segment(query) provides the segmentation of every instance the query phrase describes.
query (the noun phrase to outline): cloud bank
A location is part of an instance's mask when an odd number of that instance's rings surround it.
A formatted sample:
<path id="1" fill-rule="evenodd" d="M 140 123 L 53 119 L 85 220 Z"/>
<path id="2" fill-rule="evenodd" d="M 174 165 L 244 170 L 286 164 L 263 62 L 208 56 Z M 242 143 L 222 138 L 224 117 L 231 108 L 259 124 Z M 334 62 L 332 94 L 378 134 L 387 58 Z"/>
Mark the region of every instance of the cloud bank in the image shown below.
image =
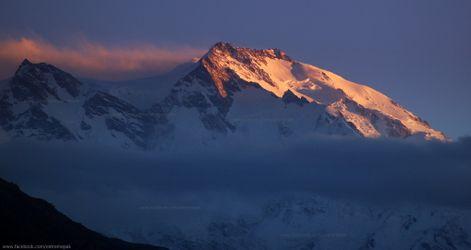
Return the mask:
<path id="1" fill-rule="evenodd" d="M 408 142 L 355 139 L 327 139 L 317 138 L 287 145 L 233 145 L 216 148 L 205 148 L 187 149 L 174 152 L 136 152 L 92 146 L 69 144 L 65 145 L 43 144 L 0 144 L 0 176 L 27 185 L 63 192 L 78 190 L 84 192 L 88 190 L 139 190 L 152 193 L 167 193 L 176 198 L 180 193 L 193 192 L 197 193 L 222 192 L 229 192 L 245 194 L 291 192 L 323 193 L 327 195 L 373 199 L 379 201 L 394 202 L 400 200 L 409 200 L 458 206 L 471 207 L 471 138 L 467 137 L 452 143 L 412 143 Z"/>
<path id="2" fill-rule="evenodd" d="M 26 58 L 34 62 L 46 62 L 52 64 L 81 77 L 87 77 L 108 80 L 121 80 L 149 76 L 164 72 L 169 70 L 181 63 L 189 61 L 193 58 L 202 56 L 205 52 L 204 50 L 187 47 L 179 47 L 169 48 L 159 47 L 149 44 L 137 44 L 129 46 L 110 46 L 95 42 L 90 41 L 83 39 L 69 46 L 58 46 L 40 39 L 24 38 L 18 39 L 10 39 L 0 40 L 0 79 L 11 77 L 21 61 Z"/>
<path id="3" fill-rule="evenodd" d="M 388 208 L 397 207 L 410 202 L 438 208 L 442 206 L 468 210 L 471 206 L 471 138 L 466 138 L 450 143 L 418 143 L 361 139 L 325 138 L 305 138 L 289 144 L 235 143 L 213 148 L 208 147 L 179 149 L 175 151 L 142 152 L 79 144 L 12 142 L 0 145 L 0 177 L 16 183 L 28 194 L 48 200 L 73 219 L 101 232 L 114 233 L 147 231 L 152 232 L 167 232 L 169 225 L 192 233 L 204 230 L 204 221 L 211 221 L 219 216 L 232 218 L 242 214 L 255 215 L 269 202 L 292 197 L 306 198 L 314 195 L 356 203 L 369 202 Z"/>

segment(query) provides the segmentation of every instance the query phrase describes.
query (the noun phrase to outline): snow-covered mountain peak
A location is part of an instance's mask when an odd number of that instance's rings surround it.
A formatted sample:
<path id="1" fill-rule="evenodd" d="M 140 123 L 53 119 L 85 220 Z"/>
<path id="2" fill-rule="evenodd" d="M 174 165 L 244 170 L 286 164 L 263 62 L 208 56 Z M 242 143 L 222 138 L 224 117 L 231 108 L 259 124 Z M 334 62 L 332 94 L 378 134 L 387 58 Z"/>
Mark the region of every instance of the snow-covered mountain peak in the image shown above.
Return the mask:
<path id="1" fill-rule="evenodd" d="M 52 99 L 56 101 L 64 101 L 78 97 L 82 89 L 83 84 L 70 74 L 59 69 L 52 65 L 44 63 L 31 63 L 27 58 L 22 61 L 11 81 L 11 90 L 14 97 L 19 101 L 32 100 L 46 102 Z"/>
<path id="2" fill-rule="evenodd" d="M 250 139 L 276 143 L 287 138 L 295 138 L 313 134 L 369 137 L 446 139 L 443 133 L 432 128 L 424 121 L 383 94 L 367 86 L 349 81 L 331 72 L 292 59 L 279 49 L 266 49 L 262 50 L 236 47 L 228 43 L 216 43 L 199 61 L 189 63 L 168 76 L 127 83 L 118 88 L 102 88 L 92 84 L 82 83 L 68 73 L 46 63 L 33 63 L 26 59 L 21 64 L 15 74 L 0 90 L 0 126 L 11 137 L 31 137 L 48 140 L 52 139 L 80 141 L 85 140 L 96 140 L 107 144 L 148 149 L 183 141 L 201 142 L 204 146 L 221 138 L 241 140 Z"/>
<path id="3" fill-rule="evenodd" d="M 220 96 L 224 98 L 228 97 L 228 88 L 231 88 L 232 82 L 241 80 L 259 87 L 282 99 L 287 90 L 300 99 L 304 99 L 308 102 L 327 106 L 330 113 L 335 116 L 342 116 L 348 123 L 353 125 L 354 129 L 363 136 L 369 137 L 392 136 L 406 137 L 419 134 L 427 139 L 447 140 L 444 134 L 431 128 L 427 123 L 386 96 L 370 87 L 352 82 L 336 74 L 311 65 L 296 61 L 287 56 L 285 52 L 278 49 L 256 49 L 235 47 L 229 43 L 219 42 L 213 46 L 200 61 L 201 65 L 209 74 Z M 381 125 L 376 123 L 378 114 L 384 117 L 387 121 Z M 401 133 L 396 133 L 398 129 L 390 127 L 400 127 Z M 371 117 L 365 118 L 367 112 Z M 392 130 L 396 131 L 391 134 Z"/>
<path id="4" fill-rule="evenodd" d="M 241 59 L 241 58 L 250 59 L 250 57 L 267 57 L 280 59 L 290 61 L 292 60 L 287 56 L 285 52 L 280 49 L 276 48 L 266 49 L 255 49 L 240 47 L 235 46 L 230 43 L 226 42 L 218 42 L 212 46 L 205 57 L 207 57 L 213 54 L 221 53 L 227 55 L 225 56 L 230 56 Z"/>
<path id="5" fill-rule="evenodd" d="M 246 48 L 235 47 L 229 43 L 219 42 L 214 45 L 200 61 L 203 67 L 209 72 L 212 79 L 216 85 L 221 96 L 225 97 L 227 94 L 225 88 L 221 83 L 229 81 L 232 76 L 236 76 L 244 81 L 256 83 L 281 98 L 288 89 L 284 84 L 280 84 L 280 79 L 276 79 L 282 76 L 285 72 L 280 71 L 281 68 L 269 68 L 276 67 L 276 63 L 286 64 L 290 64 L 292 61 L 284 52 L 278 49 L 269 49 L 261 50 Z"/>
<path id="6" fill-rule="evenodd" d="M 23 66 L 32 65 L 32 61 L 31 63 L 27 58 L 25 58 L 20 65 L 19 68 L 22 68 Z"/>

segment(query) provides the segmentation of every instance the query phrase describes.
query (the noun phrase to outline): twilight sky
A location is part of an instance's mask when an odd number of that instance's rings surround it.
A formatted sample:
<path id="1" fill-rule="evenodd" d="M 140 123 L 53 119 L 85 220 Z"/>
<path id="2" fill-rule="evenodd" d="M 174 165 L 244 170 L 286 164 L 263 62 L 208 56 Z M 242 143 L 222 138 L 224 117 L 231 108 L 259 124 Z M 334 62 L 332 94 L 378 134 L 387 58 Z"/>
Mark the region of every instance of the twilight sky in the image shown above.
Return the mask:
<path id="1" fill-rule="evenodd" d="M 261 1 L 232 1 L 210 0 L 187 1 L 153 0 L 129 1 L 84 1 L 44 1 L 2 0 L 0 4 L 0 79 L 12 74 L 20 58 L 26 56 L 53 62 L 78 75 L 122 79 L 157 74 L 166 70 L 181 62 L 200 55 L 215 42 L 223 40 L 242 46 L 257 48 L 277 47 L 286 51 L 292 58 L 330 70 L 350 80 L 368 85 L 384 93 L 423 118 L 452 138 L 471 134 L 471 4 L 470 0 L 403 0 L 387 1 L 367 0 L 283 1 L 279 0 Z"/>

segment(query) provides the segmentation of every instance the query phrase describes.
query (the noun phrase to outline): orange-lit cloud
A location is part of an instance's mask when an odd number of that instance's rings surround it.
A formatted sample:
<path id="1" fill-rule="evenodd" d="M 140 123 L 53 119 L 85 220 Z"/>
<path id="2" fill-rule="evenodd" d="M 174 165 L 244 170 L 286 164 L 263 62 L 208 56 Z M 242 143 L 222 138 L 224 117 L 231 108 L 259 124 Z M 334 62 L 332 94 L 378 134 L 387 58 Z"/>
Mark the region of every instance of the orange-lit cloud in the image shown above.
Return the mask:
<path id="1" fill-rule="evenodd" d="M 129 79 L 137 77 L 151 76 L 159 73 L 167 71 L 179 64 L 190 60 L 195 57 L 203 55 L 205 51 L 188 47 L 169 49 L 162 48 L 147 44 L 121 47 L 119 46 L 107 46 L 97 43 L 83 40 L 71 46 L 61 47 L 39 39 L 22 38 L 20 39 L 11 39 L 0 41 L 0 80 L 12 76 L 21 61 L 26 58 L 33 62 L 46 62 L 57 66 L 78 76 L 88 77 L 111 80 Z"/>

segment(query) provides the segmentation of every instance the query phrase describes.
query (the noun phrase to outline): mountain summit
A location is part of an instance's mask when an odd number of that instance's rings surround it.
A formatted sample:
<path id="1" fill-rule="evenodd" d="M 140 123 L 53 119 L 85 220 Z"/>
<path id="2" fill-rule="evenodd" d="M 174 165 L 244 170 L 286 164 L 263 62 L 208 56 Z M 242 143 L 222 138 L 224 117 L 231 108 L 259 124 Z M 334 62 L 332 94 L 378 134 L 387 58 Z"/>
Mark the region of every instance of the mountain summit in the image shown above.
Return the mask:
<path id="1" fill-rule="evenodd" d="M 446 140 L 444 134 L 430 127 L 428 123 L 393 101 L 385 95 L 369 87 L 349 81 L 331 72 L 293 60 L 282 51 L 278 49 L 271 49 L 259 50 L 247 48 L 239 48 L 227 43 L 220 42 L 214 45 L 200 61 L 198 67 L 178 83 L 174 89 L 174 93 L 184 93 L 174 99 L 186 101 L 188 107 L 195 107 L 199 105 L 188 105 L 190 99 L 197 98 L 205 107 L 200 106 L 200 115 L 206 118 L 213 117 L 216 125 L 231 124 L 235 127 L 246 126 L 251 127 L 247 122 L 246 116 L 250 113 L 257 119 L 256 123 L 268 121 L 262 125 L 267 129 L 275 123 L 290 130 L 304 122 L 308 123 L 302 133 L 321 132 L 348 134 L 354 134 L 370 138 L 385 137 L 395 137 L 404 138 L 412 136 L 417 136 L 429 139 Z M 262 97 L 268 94 L 278 100 L 267 100 L 261 105 Z M 209 107 L 216 107 L 217 112 L 201 111 Z M 283 119 L 283 114 L 288 109 L 292 114 L 287 115 L 291 119 Z M 295 115 L 309 109 L 314 109 L 311 113 Z M 254 91 L 263 93 L 253 94 L 259 96 L 251 99 L 247 96 L 252 95 Z M 290 108 L 292 102 L 304 107 Z M 264 110 L 259 108 L 264 105 L 268 105 Z M 201 89 L 195 92 L 195 88 Z M 309 117 L 314 118 L 305 120 Z"/>
<path id="2" fill-rule="evenodd" d="M 351 136 L 374 138 L 422 138 L 428 140 L 447 140 L 443 133 L 434 129 L 430 125 L 383 94 L 367 86 L 349 81 L 331 72 L 294 60 L 279 49 L 256 49 L 235 47 L 229 43 L 218 42 L 198 61 L 188 62 L 186 66 L 167 77 L 163 76 L 146 79 L 144 84 L 138 80 L 104 86 L 80 81 L 68 73 L 46 63 L 33 63 L 24 59 L 12 79 L 0 85 L 0 141 L 23 137 L 45 140 L 88 141 L 130 147 L 150 149 L 170 144 L 181 145 L 178 141 L 199 142 L 205 145 L 221 138 L 263 141 L 271 142 L 288 138 L 304 137 L 313 134 Z M 142 106 L 142 92 L 153 105 Z"/>

